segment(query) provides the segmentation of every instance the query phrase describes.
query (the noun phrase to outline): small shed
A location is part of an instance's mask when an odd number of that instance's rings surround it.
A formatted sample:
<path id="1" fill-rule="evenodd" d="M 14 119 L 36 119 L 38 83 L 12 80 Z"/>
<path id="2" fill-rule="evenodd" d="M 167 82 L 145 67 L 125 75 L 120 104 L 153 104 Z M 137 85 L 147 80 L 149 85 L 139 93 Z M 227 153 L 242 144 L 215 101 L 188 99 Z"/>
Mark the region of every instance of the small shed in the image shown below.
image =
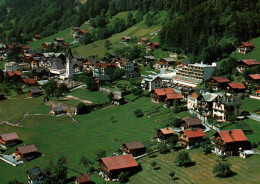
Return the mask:
<path id="1" fill-rule="evenodd" d="M 17 136 L 16 132 L 11 132 L 13 133 L 9 133 L 0 135 L 0 143 L 6 146 L 11 146 L 16 145 L 19 139 L 18 134 Z"/>
<path id="2" fill-rule="evenodd" d="M 36 145 L 27 145 L 29 146 L 25 146 L 16 148 L 16 152 L 15 154 L 18 160 L 27 160 L 37 157 L 38 153 L 38 151 L 36 147 L 34 146 Z"/>
<path id="3" fill-rule="evenodd" d="M 140 155 L 145 153 L 146 149 L 144 145 L 143 146 L 142 142 L 138 141 L 136 142 L 127 142 L 123 144 L 123 148 L 126 153 L 133 154 L 135 156 Z"/>

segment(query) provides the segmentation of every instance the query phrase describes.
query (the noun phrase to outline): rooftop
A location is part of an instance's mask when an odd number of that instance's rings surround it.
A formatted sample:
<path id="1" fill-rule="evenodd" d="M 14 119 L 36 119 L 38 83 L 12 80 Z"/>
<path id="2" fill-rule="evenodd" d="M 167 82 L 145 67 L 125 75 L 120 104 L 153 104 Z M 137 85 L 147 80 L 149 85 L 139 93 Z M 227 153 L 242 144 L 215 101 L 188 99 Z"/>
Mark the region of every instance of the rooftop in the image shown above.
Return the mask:
<path id="1" fill-rule="evenodd" d="M 19 139 L 18 134 L 17 136 L 16 132 L 11 132 L 13 133 L 9 133 L 0 135 L 0 136 L 3 141 L 8 141 L 15 140 Z"/>
<path id="2" fill-rule="evenodd" d="M 236 142 L 244 141 L 248 141 L 243 131 L 241 130 L 243 129 L 237 129 L 235 130 L 226 130 L 217 132 L 221 137 L 225 143 Z"/>
<path id="3" fill-rule="evenodd" d="M 188 138 L 203 137 L 207 135 L 203 132 L 203 130 L 199 128 L 200 129 L 187 130 L 183 130 L 183 132 Z"/>

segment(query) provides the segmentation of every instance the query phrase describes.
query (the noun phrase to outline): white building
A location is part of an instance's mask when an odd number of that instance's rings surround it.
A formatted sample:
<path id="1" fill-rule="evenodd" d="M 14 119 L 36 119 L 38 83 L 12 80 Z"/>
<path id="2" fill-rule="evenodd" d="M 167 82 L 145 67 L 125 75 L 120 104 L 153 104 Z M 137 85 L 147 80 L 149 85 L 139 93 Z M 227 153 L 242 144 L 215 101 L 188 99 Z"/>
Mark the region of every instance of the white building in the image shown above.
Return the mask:
<path id="1" fill-rule="evenodd" d="M 143 90 L 148 90 L 150 92 L 154 89 L 158 89 L 162 87 L 162 80 L 159 76 L 155 76 L 149 75 L 148 77 L 143 79 L 141 83 L 141 86 Z"/>

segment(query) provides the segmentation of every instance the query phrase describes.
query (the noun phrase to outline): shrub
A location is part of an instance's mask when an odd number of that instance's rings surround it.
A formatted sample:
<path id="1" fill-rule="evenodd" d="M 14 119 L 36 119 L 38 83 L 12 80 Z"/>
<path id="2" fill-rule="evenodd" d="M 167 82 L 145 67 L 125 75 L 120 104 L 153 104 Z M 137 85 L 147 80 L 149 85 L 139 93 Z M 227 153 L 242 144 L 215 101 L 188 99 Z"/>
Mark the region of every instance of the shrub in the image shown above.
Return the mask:
<path id="1" fill-rule="evenodd" d="M 213 167 L 213 174 L 216 174 L 216 176 L 221 177 L 226 177 L 231 176 L 233 172 L 232 171 L 230 168 L 231 164 L 226 162 L 221 161 L 217 161 L 219 162 Z"/>
<path id="2" fill-rule="evenodd" d="M 184 150 L 183 150 L 178 153 L 176 158 L 174 162 L 179 166 L 188 166 L 192 162 L 188 152 Z"/>
<path id="3" fill-rule="evenodd" d="M 141 109 L 136 109 L 134 112 L 135 115 L 138 119 L 138 117 L 142 117 L 144 115 Z"/>

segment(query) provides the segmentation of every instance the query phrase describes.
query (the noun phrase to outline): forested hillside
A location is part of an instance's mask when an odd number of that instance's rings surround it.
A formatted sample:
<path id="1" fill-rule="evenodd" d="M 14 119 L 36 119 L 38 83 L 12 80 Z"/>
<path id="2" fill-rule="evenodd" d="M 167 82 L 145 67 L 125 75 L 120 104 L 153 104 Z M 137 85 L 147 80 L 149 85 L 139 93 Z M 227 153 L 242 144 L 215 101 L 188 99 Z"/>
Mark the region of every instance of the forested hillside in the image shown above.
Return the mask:
<path id="1" fill-rule="evenodd" d="M 72 26 L 79 26 L 87 20 L 94 29 L 90 37 L 85 39 L 85 45 L 96 40 L 103 40 L 111 36 L 112 34 L 121 32 L 127 29 L 133 25 L 143 20 L 148 27 L 157 24 L 162 24 L 163 27 L 160 33 L 160 41 L 163 49 L 181 53 L 189 54 L 207 62 L 219 60 L 227 56 L 230 52 L 234 50 L 238 42 L 245 41 L 260 35 L 260 0 L 253 0 L 246 2 L 242 0 L 206 0 L 144 0 L 140 1 L 132 0 L 88 0 L 83 4 L 76 0 L 6 0 L 6 2 L 0 6 L 1 38 L 6 38 L 9 40 L 14 36 L 18 42 L 31 40 L 34 34 L 39 34 L 43 37 L 51 35 Z M 129 14 L 126 21 L 121 18 L 116 18 L 111 24 L 111 18 L 118 13 L 125 11 L 138 11 L 134 14 Z M 166 11 L 165 21 L 158 21 L 157 16 L 160 11 Z M 20 37 L 23 33 L 23 38 Z"/>

